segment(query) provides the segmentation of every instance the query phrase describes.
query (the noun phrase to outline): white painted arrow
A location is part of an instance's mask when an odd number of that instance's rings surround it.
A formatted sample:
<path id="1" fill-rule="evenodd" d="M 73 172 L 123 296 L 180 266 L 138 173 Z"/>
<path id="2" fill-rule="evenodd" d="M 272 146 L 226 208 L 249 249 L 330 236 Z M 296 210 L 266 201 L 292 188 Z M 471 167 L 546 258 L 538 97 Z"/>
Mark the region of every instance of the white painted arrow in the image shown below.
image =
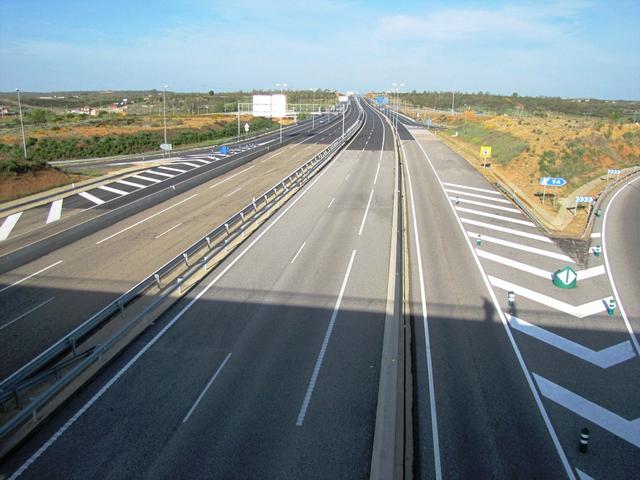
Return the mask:
<path id="1" fill-rule="evenodd" d="M 517 317 L 504 313 L 511 327 L 517 330 L 552 346 L 599 367 L 605 369 L 624 362 L 636 356 L 630 341 L 625 341 L 598 351 L 593 350 L 580 344 L 537 326 L 527 322 Z"/>
<path id="2" fill-rule="evenodd" d="M 606 430 L 632 444 L 640 449 L 640 417 L 633 420 L 628 420 L 610 411 L 599 405 L 594 403 L 535 373 L 532 373 L 543 396 Z"/>
<path id="3" fill-rule="evenodd" d="M 583 318 L 592 315 L 606 311 L 606 302 L 613 297 L 608 297 L 592 301 L 581 305 L 575 306 L 561 301 L 549 296 L 503 280 L 489 275 L 488 278 L 493 286 L 508 291 L 512 291 L 518 295 L 522 296 L 531 300 L 579 318 Z"/>

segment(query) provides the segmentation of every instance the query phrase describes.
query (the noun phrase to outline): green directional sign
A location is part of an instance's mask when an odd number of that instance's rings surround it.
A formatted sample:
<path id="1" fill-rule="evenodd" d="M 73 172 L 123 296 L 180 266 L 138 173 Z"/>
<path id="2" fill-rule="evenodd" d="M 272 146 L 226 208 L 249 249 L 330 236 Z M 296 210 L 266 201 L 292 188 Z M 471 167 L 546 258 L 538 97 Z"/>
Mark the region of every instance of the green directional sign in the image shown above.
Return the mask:
<path id="1" fill-rule="evenodd" d="M 553 278 L 553 284 L 557 287 L 567 289 L 576 288 L 577 284 L 577 273 L 570 267 L 568 266 L 564 268 L 555 272 Z"/>

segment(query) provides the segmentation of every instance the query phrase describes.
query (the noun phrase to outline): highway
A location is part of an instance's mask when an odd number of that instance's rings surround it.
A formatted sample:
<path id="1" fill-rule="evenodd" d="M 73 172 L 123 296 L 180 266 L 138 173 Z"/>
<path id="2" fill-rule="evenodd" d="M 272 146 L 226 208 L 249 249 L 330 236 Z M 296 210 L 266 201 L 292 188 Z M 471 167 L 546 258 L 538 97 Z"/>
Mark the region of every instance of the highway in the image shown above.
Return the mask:
<path id="1" fill-rule="evenodd" d="M 55 235 L 51 236 L 45 226 L 13 241 L 29 241 L 31 234 L 42 239 L 2 257 L 8 265 L 26 249 L 38 257 L 0 275 L 0 299 L 3 305 L 0 320 L 0 378 L 4 378 L 121 294 L 130 288 L 250 202 L 311 157 L 343 132 L 339 122 L 317 129 L 314 136 L 305 135 L 280 149 L 268 152 L 247 163 L 241 158 L 225 162 L 219 171 L 215 163 L 187 171 L 158 185 L 159 190 L 141 189 L 89 210 L 69 216 L 69 224 L 54 225 Z M 354 107 L 345 121 L 354 122 L 357 114 Z M 104 217 L 104 224 L 96 223 Z"/>

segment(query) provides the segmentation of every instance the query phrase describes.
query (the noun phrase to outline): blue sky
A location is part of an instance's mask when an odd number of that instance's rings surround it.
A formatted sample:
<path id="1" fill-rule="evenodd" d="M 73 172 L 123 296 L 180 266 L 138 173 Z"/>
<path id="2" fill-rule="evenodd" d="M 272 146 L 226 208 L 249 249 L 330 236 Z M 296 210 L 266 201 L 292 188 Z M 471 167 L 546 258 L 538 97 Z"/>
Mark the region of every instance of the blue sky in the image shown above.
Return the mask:
<path id="1" fill-rule="evenodd" d="M 161 88 L 165 83 L 174 91 L 193 91 L 271 88 L 278 82 L 286 82 L 292 89 L 323 88 L 364 91 L 388 89 L 393 82 L 405 84 L 404 90 L 456 90 L 528 95 L 640 99 L 640 2 L 555 1 L 499 2 L 445 1 L 238 0 L 227 2 L 197 0 L 140 2 L 135 0 L 69 1 L 0 0 L 0 90 L 34 91 Z"/>

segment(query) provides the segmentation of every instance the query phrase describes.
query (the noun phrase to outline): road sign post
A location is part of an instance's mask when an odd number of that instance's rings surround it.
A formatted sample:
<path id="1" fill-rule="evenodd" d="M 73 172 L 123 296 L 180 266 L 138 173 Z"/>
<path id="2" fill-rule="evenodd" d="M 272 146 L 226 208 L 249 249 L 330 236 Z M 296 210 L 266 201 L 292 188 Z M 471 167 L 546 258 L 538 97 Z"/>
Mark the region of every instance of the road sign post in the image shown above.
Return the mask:
<path id="1" fill-rule="evenodd" d="M 244 126 L 245 133 L 248 133 L 250 128 L 250 125 L 247 123 L 245 123 Z"/>
<path id="2" fill-rule="evenodd" d="M 568 266 L 564 268 L 555 272 L 553 276 L 553 283 L 556 287 L 565 289 L 569 289 L 576 288 L 577 284 L 577 273 L 570 267 Z"/>
<path id="3" fill-rule="evenodd" d="M 550 186 L 555 187 L 554 200 L 553 205 L 555 209 L 557 194 L 557 188 L 560 187 L 565 186 L 567 182 L 565 178 L 559 177 L 540 177 L 540 183 L 543 187 L 543 195 L 542 204 L 544 205 L 545 198 L 546 194 L 546 186 Z"/>
<path id="4" fill-rule="evenodd" d="M 491 157 L 492 151 L 492 147 L 490 146 L 481 146 L 480 149 L 480 153 L 482 157 L 483 161 L 483 165 L 482 163 L 483 168 L 486 168 L 487 164 L 487 159 Z"/>
<path id="5" fill-rule="evenodd" d="M 612 297 L 608 300 L 607 305 L 607 312 L 609 316 L 613 316 L 615 312 L 615 309 L 617 305 L 616 299 Z"/>

